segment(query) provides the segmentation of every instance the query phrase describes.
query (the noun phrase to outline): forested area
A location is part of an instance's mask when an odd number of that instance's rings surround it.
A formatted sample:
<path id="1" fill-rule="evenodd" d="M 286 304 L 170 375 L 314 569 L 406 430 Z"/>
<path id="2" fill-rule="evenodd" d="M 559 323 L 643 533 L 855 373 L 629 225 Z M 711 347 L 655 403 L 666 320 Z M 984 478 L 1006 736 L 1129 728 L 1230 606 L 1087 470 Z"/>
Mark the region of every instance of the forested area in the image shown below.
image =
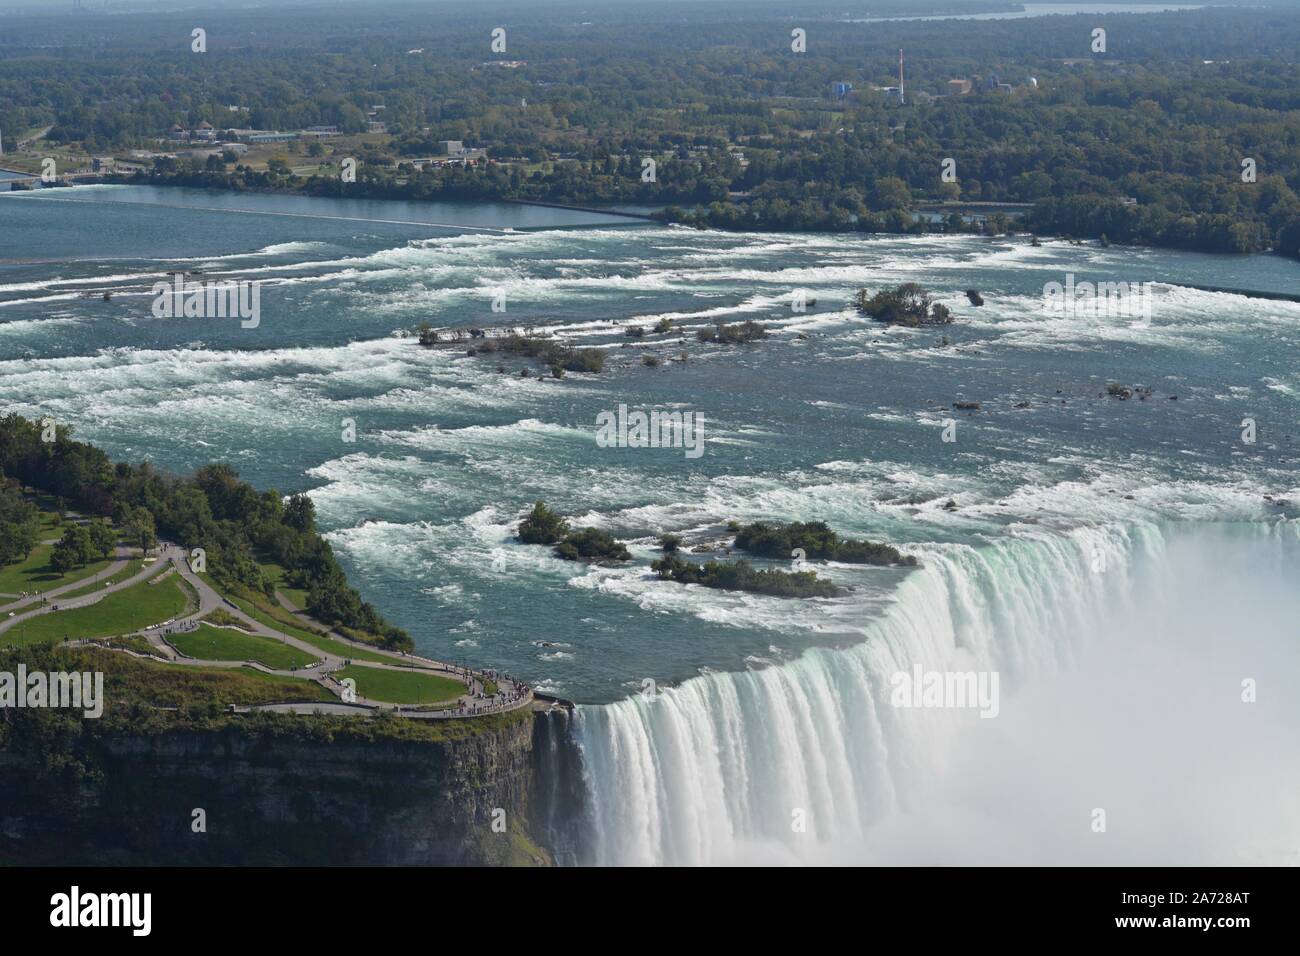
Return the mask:
<path id="1" fill-rule="evenodd" d="M 83 144 L 88 153 L 157 146 L 172 124 L 288 130 L 323 124 L 359 135 L 380 105 L 385 135 L 354 145 L 360 164 L 355 184 L 332 173 L 295 177 L 286 162 L 256 168 L 225 160 L 159 160 L 144 180 L 241 189 L 300 189 L 316 194 L 466 200 L 487 198 L 669 206 L 668 219 L 728 228 L 879 231 L 962 230 L 972 226 L 951 214 L 932 224 L 912 214 L 924 202 L 1033 203 L 1027 225 L 1044 233 L 1228 252 L 1273 249 L 1300 256 L 1300 7 L 1205 8 L 1157 15 L 1114 14 L 975 21 L 855 22 L 853 12 L 820 4 L 744 4 L 711 3 L 580 7 L 558 4 L 423 8 L 400 4 L 355 10 L 349 5 L 221 13 L 205 18 L 209 52 L 190 52 L 191 14 L 56 21 L 18 17 L 0 40 L 0 126 L 7 142 L 48 124 L 52 142 Z M 434 154 L 443 139 L 486 150 L 487 163 L 416 170 L 409 161 Z M 898 50 L 906 51 L 907 101 L 877 88 L 897 84 Z M 509 35 L 505 52 L 490 51 L 490 30 L 504 22 Z M 806 53 L 791 51 L 791 29 L 806 30 Z M 872 14 L 925 10 L 896 4 L 872 4 Z M 1092 52 L 1091 30 L 1106 29 L 1106 52 Z M 952 95 L 948 81 L 973 78 L 971 92 Z M 656 161 L 653 181 L 642 176 L 646 158 Z M 953 181 L 941 178 L 943 160 L 953 161 Z M 954 1 L 932 9 L 977 9 Z M 342 158 L 318 147 L 326 164 Z"/>
<path id="2" fill-rule="evenodd" d="M 24 487 L 44 493 L 89 516 L 110 517 L 119 528 L 149 530 L 141 542 L 147 546 L 155 531 L 188 549 L 203 548 L 208 572 L 221 587 L 246 587 L 271 595 L 273 587 L 259 562 L 273 562 L 285 568 L 290 585 L 308 592 L 307 611 L 318 620 L 363 632 L 392 648 L 411 649 L 412 641 L 404 631 L 387 623 L 349 584 L 328 543 L 316 531 L 313 503 L 305 494 L 284 498 L 274 490 L 258 492 L 226 464 L 210 464 L 186 478 L 160 473 L 148 461 L 137 465 L 112 461 L 100 448 L 73 439 L 67 426 L 57 426 L 53 441 L 43 441 L 41 424 L 11 413 L 0 419 L 0 544 L 20 557 L 35 544 L 35 510 L 20 494 Z"/>

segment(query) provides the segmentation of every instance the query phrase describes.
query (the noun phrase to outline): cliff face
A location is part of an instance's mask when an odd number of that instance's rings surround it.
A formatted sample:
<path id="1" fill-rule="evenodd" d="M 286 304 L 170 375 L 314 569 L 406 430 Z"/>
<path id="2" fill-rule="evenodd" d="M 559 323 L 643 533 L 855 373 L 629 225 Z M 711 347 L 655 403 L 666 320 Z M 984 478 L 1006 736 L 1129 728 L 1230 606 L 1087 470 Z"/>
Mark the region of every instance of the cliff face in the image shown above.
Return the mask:
<path id="1" fill-rule="evenodd" d="M 104 739 L 93 773 L 79 782 L 43 770 L 44 759 L 21 751 L 0 752 L 0 861 L 100 865 L 122 864 L 471 865 L 548 864 L 551 856 L 532 839 L 533 802 L 542 769 L 533 752 L 534 722 L 549 722 L 548 716 L 524 713 L 508 724 L 460 739 L 439 742 L 394 740 L 330 742 L 284 736 L 250 736 L 233 727 L 211 733 L 187 731 L 147 736 L 115 736 Z M 197 809 L 206 816 L 206 832 L 195 832 Z"/>

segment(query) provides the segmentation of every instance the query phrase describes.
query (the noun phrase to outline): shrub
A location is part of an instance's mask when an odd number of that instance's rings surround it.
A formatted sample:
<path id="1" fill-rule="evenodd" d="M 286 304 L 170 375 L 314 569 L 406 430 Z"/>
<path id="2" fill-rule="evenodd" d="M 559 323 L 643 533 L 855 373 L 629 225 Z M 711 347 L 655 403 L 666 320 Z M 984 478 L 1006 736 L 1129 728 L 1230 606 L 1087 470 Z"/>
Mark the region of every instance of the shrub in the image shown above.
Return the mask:
<path id="1" fill-rule="evenodd" d="M 788 572 L 777 570 L 756 570 L 749 561 L 721 562 L 711 560 L 702 564 L 697 564 L 669 555 L 652 563 L 652 568 L 662 579 L 720 589 L 747 591 L 781 597 L 834 597 L 846 594 L 846 590 L 825 579 L 819 578 L 815 572 Z"/>
<path id="2" fill-rule="evenodd" d="M 768 336 L 767 330 L 760 324 L 752 320 L 748 320 L 744 322 L 726 325 L 720 322 L 716 324 L 715 329 L 701 329 L 697 331 L 697 338 L 702 342 L 709 342 L 725 344 L 742 344 L 762 339 Z"/>
<path id="3" fill-rule="evenodd" d="M 517 536 L 521 542 L 532 544 L 555 544 L 568 533 L 569 529 L 566 521 L 548 508 L 542 501 L 538 501 L 528 516 L 520 524 L 517 529 Z"/>
<path id="4" fill-rule="evenodd" d="M 615 539 L 607 532 L 593 528 L 585 528 L 579 531 L 569 533 L 556 547 L 554 552 L 557 556 L 567 560 L 604 561 L 622 561 L 629 560 L 631 556 L 623 543 Z"/>
<path id="5" fill-rule="evenodd" d="M 832 560 L 848 563 L 913 566 L 917 563 L 914 557 L 903 555 L 892 546 L 860 540 L 842 539 L 823 522 L 795 523 L 784 525 L 760 522 L 736 527 L 735 547 L 768 558 L 790 558 L 795 548 L 802 548 L 807 558 Z"/>
<path id="6" fill-rule="evenodd" d="M 867 289 L 860 289 L 856 295 L 855 304 L 859 310 L 877 321 L 913 327 L 928 324 L 947 324 L 952 321 L 951 314 L 947 308 L 931 301 L 929 293 L 917 283 L 906 283 L 891 289 L 882 290 L 870 296 Z"/>

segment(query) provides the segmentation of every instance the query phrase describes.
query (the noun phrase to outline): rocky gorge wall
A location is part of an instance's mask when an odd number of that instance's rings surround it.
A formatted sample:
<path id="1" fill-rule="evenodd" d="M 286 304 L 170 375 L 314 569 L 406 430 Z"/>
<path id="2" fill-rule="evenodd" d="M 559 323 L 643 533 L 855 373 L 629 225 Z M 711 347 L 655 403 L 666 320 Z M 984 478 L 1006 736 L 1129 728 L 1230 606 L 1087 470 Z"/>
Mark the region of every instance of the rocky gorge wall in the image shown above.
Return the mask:
<path id="1" fill-rule="evenodd" d="M 50 752 L 18 747 L 0 751 L 0 861 L 12 863 L 86 865 L 548 865 L 552 854 L 535 839 L 539 813 L 553 831 L 560 832 L 568 784 L 548 778 L 563 765 L 567 743 L 552 736 L 567 732 L 567 718 L 527 711 L 456 740 L 334 740 L 284 734 L 252 734 L 235 725 L 211 732 L 190 730 L 138 736 L 112 735 L 98 741 L 91 772 L 77 777 L 51 769 Z M 196 832 L 198 810 L 203 811 L 206 832 Z M 545 742 L 540 756 L 534 740 Z"/>

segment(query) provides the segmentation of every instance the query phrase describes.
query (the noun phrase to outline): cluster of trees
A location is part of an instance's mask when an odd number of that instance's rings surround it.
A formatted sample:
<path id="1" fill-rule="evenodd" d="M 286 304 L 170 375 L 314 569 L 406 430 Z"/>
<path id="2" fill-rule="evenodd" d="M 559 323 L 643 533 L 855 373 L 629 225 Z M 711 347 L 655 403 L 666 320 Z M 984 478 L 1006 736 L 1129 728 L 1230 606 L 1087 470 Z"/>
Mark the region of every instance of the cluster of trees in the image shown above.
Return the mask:
<path id="1" fill-rule="evenodd" d="M 517 537 L 522 543 L 551 545 L 556 556 L 566 560 L 594 562 L 601 561 L 627 561 L 631 556 L 624 544 L 607 532 L 590 527 L 578 530 L 571 529 L 567 521 L 539 500 L 517 529 Z"/>
<path id="2" fill-rule="evenodd" d="M 756 569 L 749 560 L 693 562 L 678 556 L 683 539 L 670 533 L 659 538 L 665 556 L 652 562 L 651 568 L 661 579 L 721 589 L 746 591 L 781 597 L 838 597 L 847 590 L 811 571 L 786 571 L 778 569 Z M 795 547 L 804 547 L 808 557 L 825 558 L 854 563 L 916 565 L 915 560 L 886 545 L 840 538 L 822 522 L 783 524 L 758 523 L 742 526 L 733 523 L 737 547 L 768 557 L 788 557 Z M 605 532 L 591 527 L 574 531 L 563 517 L 539 501 L 517 527 L 516 536 L 522 543 L 552 545 L 556 556 L 569 560 L 598 561 L 626 561 L 631 557 L 624 544 Z"/>
<path id="3" fill-rule="evenodd" d="M 50 558 L 50 566 L 62 573 L 88 564 L 97 559 L 107 559 L 114 551 L 118 537 L 111 524 L 103 518 L 94 518 L 88 524 L 72 523 L 67 526 L 62 537 L 53 547 Z"/>
<path id="4" fill-rule="evenodd" d="M 881 290 L 873 294 L 867 289 L 859 289 L 855 296 L 855 304 L 859 310 L 877 321 L 913 327 L 924 325 L 937 325 L 950 324 L 952 320 L 951 312 L 946 306 L 932 301 L 928 292 L 917 283 L 906 283 L 893 288 Z"/>
<path id="5" fill-rule="evenodd" d="M 747 591 L 780 597 L 836 597 L 847 593 L 845 589 L 811 571 L 788 572 L 775 569 L 760 570 L 744 559 L 732 562 L 709 561 L 702 563 L 695 563 L 670 554 L 653 562 L 651 566 L 661 579 L 670 580 L 685 584 L 696 584 L 712 588 Z"/>
<path id="6" fill-rule="evenodd" d="M 283 161 L 266 170 L 235 167 L 218 157 L 196 163 L 165 161 L 148 175 L 154 180 L 241 189 L 294 188 L 325 195 L 445 199 L 517 199 L 675 206 L 669 218 L 727 228 L 896 232 L 979 228 L 944 208 L 936 223 L 916 215 L 917 203 L 949 200 L 1035 204 L 1030 224 L 1041 231 L 1223 251 L 1300 248 L 1300 10 L 1211 8 L 1147 16 L 1054 16 L 1014 20 L 852 23 L 830 6 L 801 9 L 808 52 L 791 53 L 789 10 L 721 4 L 626 8 L 619 17 L 575 29 L 562 18 L 523 8 L 513 11 L 510 42 L 525 44 L 527 63 L 511 69 L 489 68 L 486 41 L 497 14 L 473 10 L 440 12 L 437 23 L 402 5 L 367 15 L 361 40 L 356 10 L 344 7 L 303 17 L 272 10 L 216 12 L 209 19 L 210 53 L 190 54 L 184 16 L 118 17 L 97 23 L 93 59 L 83 55 L 90 38 L 38 17 L 11 17 L 0 45 L 0 96 L 11 106 L 0 119 L 7 143 L 47 124 L 53 141 L 82 143 L 90 153 L 153 144 L 174 123 L 288 129 L 323 124 L 358 133 L 377 103 L 387 131 L 346 147 L 361 163 L 355 184 L 333 175 L 297 180 Z M 447 138 L 487 149 L 493 162 L 479 167 L 413 168 L 411 158 L 433 155 Z M 908 49 L 908 103 L 872 88 L 893 84 L 899 47 Z M 948 79 L 981 77 L 969 95 L 945 95 Z M 1091 29 L 1108 28 L 1108 52 L 1091 53 Z M 1258 170 L 1253 182 L 1241 179 L 1244 158 Z M 854 91 L 837 97 L 831 85 L 844 82 Z M 956 177 L 941 175 L 950 158 Z"/>
<path id="7" fill-rule="evenodd" d="M 768 558 L 791 558 L 795 549 L 802 549 L 806 558 L 831 560 L 848 563 L 915 566 L 917 562 L 913 556 L 904 556 L 893 546 L 863 540 L 843 539 L 823 522 L 798 522 L 786 524 L 772 524 L 759 522 L 746 525 L 735 525 L 734 547 Z"/>
<path id="8" fill-rule="evenodd" d="M 57 427 L 54 441 L 42 441 L 40 424 L 14 414 L 0 418 L 0 476 L 61 498 L 89 516 L 111 517 L 133 543 L 147 549 L 153 545 L 156 533 L 168 536 L 188 549 L 203 548 L 209 572 L 221 587 L 273 593 L 274 587 L 264 574 L 258 558 L 282 565 L 292 586 L 308 591 L 308 612 L 322 622 L 351 629 L 392 648 L 412 649 L 410 635 L 390 624 L 350 586 L 329 545 L 316 531 L 314 507 L 309 497 L 298 494 L 285 499 L 275 490 L 260 492 L 238 478 L 238 473 L 226 464 L 208 464 L 187 478 L 160 473 L 149 464 L 113 463 L 101 449 L 73 439 L 67 426 Z M 86 554 L 80 532 L 70 527 L 60 544 L 70 560 Z M 84 531 L 91 539 L 91 551 L 107 538 L 93 538 L 94 520 Z"/>
<path id="9" fill-rule="evenodd" d="M 39 513 L 37 508 L 23 497 L 19 487 L 0 481 L 0 566 L 25 560 L 39 542 Z"/>

